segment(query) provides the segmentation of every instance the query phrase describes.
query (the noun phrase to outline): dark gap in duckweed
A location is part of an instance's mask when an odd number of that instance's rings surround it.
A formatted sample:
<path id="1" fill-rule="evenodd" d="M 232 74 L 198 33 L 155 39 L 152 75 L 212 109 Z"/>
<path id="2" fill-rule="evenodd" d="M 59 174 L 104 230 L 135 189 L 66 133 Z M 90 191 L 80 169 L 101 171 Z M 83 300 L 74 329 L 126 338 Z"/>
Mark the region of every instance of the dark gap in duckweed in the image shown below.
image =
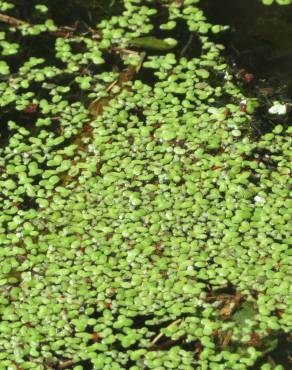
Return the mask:
<path id="1" fill-rule="evenodd" d="M 23 60 L 27 60 L 29 56 L 45 59 L 45 65 L 49 66 L 53 65 L 62 69 L 65 65 L 60 59 L 55 57 L 54 45 L 56 38 L 45 33 L 37 36 L 28 36 L 22 37 L 19 52 L 15 55 L 6 57 L 11 69 L 12 75 L 17 76 L 19 68 L 22 64 Z M 7 122 L 11 120 L 30 130 L 33 135 L 42 130 L 35 127 L 36 118 L 43 118 L 47 117 L 39 112 L 38 109 L 34 112 L 19 111 L 11 106 L 7 106 L 3 108 L 5 113 L 1 115 L 2 120 Z M 87 93 L 81 90 L 77 82 L 73 80 L 77 77 L 72 73 L 63 73 L 52 78 L 46 79 L 51 83 L 57 85 L 70 86 L 70 91 L 62 96 L 70 102 L 80 101 L 87 106 L 90 100 Z M 110 50 L 104 52 L 105 63 L 99 66 L 92 63 L 85 67 L 85 73 L 89 71 L 92 76 L 111 71 L 113 67 L 117 70 L 123 70 L 123 63 L 119 54 Z M 34 98 L 38 100 L 44 99 L 50 101 L 52 97 L 50 94 L 51 88 L 43 88 L 43 81 L 37 81 L 32 78 L 29 82 L 29 87 L 26 88 L 20 87 L 18 91 L 23 93 L 30 92 L 34 93 Z M 9 129 L 7 129 L 7 124 L 1 124 L 1 145 L 6 146 L 9 139 Z M 56 133 L 60 133 L 60 125 L 55 120 L 53 125 L 47 127 L 47 130 Z M 77 52 L 83 52 L 78 49 L 81 46 L 72 42 L 71 46 Z M 40 42 L 44 47 L 39 48 Z M 7 77 L 1 77 L 4 81 Z"/>
<path id="2" fill-rule="evenodd" d="M 29 83 L 28 87 L 20 87 L 18 91 L 19 91 L 20 94 L 24 94 L 30 92 L 31 92 L 35 95 L 29 99 L 32 100 L 36 98 L 36 99 L 40 100 L 41 99 L 45 99 L 49 100 L 50 99 L 50 95 L 49 93 L 51 89 L 44 89 L 42 85 L 43 85 L 43 82 L 41 81 L 36 81 L 35 79 L 31 79 L 27 82 Z"/>
<path id="3" fill-rule="evenodd" d="M 77 0 L 71 1 L 66 10 L 64 15 L 60 13 L 59 9 L 63 4 L 62 0 L 47 0 L 52 10 L 52 15 L 56 20 L 57 24 L 74 24 L 77 20 L 84 24 L 85 30 L 88 26 L 94 27 L 100 20 L 107 19 L 111 18 L 113 16 L 117 16 L 121 14 L 124 9 L 123 2 L 119 0 L 115 1 L 102 0 L 90 1 L 86 2 Z"/>
<path id="4" fill-rule="evenodd" d="M 20 44 L 19 51 L 16 55 L 12 56 L 13 58 L 11 64 L 9 63 L 11 66 L 12 73 L 17 73 L 19 69 L 23 64 L 23 62 L 28 60 L 32 56 L 36 58 L 42 58 L 47 61 L 52 65 L 59 67 L 62 67 L 62 63 L 56 56 L 55 48 L 55 44 L 56 38 L 49 34 L 45 32 L 38 35 L 28 35 L 20 37 Z M 40 43 L 43 47 L 39 48 Z"/>
<path id="5" fill-rule="evenodd" d="M 120 53 L 116 52 L 114 51 L 116 50 L 108 50 L 110 51 L 103 50 L 103 57 L 105 61 L 105 63 L 100 66 L 92 64 L 89 67 L 92 72 L 93 75 L 96 75 L 102 71 L 105 72 L 117 71 L 122 71 L 125 67 L 122 59 Z"/>
<path id="6" fill-rule="evenodd" d="M 231 283 L 229 281 L 225 287 L 221 287 L 216 289 L 215 287 L 214 292 L 219 295 L 224 294 L 235 295 L 236 293 L 236 287 Z"/>
<path id="7" fill-rule="evenodd" d="M 56 76 L 49 79 L 49 86 L 45 88 L 44 85 L 42 88 L 40 94 L 41 94 L 39 98 L 50 100 L 51 98 L 50 92 L 52 87 L 62 86 L 66 86 L 70 87 L 70 90 L 64 94 L 63 92 L 62 96 L 70 102 L 76 102 L 81 93 L 80 88 L 76 81 L 74 81 L 74 80 L 76 76 L 72 73 L 65 73 L 65 72 L 61 74 Z"/>
<path id="8" fill-rule="evenodd" d="M 164 7 L 157 3 L 157 4 L 153 9 L 157 9 L 157 13 L 152 16 L 154 27 L 152 32 L 155 37 L 163 39 L 168 38 L 172 38 L 176 40 L 178 44 L 170 51 L 175 54 L 177 58 L 183 56 L 189 59 L 201 56 L 202 44 L 197 34 L 189 31 L 185 20 L 181 19 L 176 19 L 176 26 L 171 30 L 164 30 L 160 28 L 160 25 L 166 23 L 168 20 L 168 10 L 164 5 Z M 157 52 L 153 55 L 159 55 Z"/>
<path id="9" fill-rule="evenodd" d="M 253 115 L 256 122 L 255 127 L 255 135 L 259 137 L 273 130 L 277 124 L 281 124 L 285 127 L 290 126 L 292 119 L 292 114 L 290 106 L 286 115 L 282 116 L 269 114 L 268 110 L 275 99 L 290 104 L 292 97 L 292 74 L 291 70 L 292 56 L 291 38 L 292 34 L 292 4 L 282 7 L 277 5 L 265 6 L 259 1 L 249 0 L 212 0 L 204 2 L 200 5 L 209 21 L 216 24 L 229 25 L 230 29 L 216 35 L 209 35 L 214 41 L 225 46 L 223 54 L 230 65 L 231 70 L 238 78 L 238 82 L 245 95 L 258 98 L 260 105 Z M 243 76 L 247 73 L 255 77 L 250 81 L 245 81 Z"/>
<path id="10" fill-rule="evenodd" d="M 11 75 L 17 76 L 19 68 L 23 65 L 23 61 L 25 57 L 24 51 L 20 50 L 22 49 L 20 48 L 17 53 L 10 55 L 1 55 L 1 60 L 5 61 L 10 67 Z M 15 33 L 8 32 L 10 33 L 7 34 L 11 37 L 8 37 L 10 43 L 19 43 L 20 37 L 17 37 Z M 1 74 L 0 81 L 8 79 L 7 78 L 7 76 L 2 76 Z"/>
<path id="11" fill-rule="evenodd" d="M 1 131 L 0 129 L 2 146 L 6 146 L 8 142 L 10 137 L 13 136 L 12 133 L 14 129 L 9 128 L 8 122 L 11 121 L 15 122 L 18 125 L 28 130 L 32 133 L 34 132 L 35 123 L 38 116 L 37 113 L 26 113 L 25 111 L 16 109 L 13 103 L 9 104 L 11 105 L 5 107 L 0 110 L 1 120 Z"/>
<path id="12" fill-rule="evenodd" d="M 276 151 L 270 150 L 266 148 L 257 148 L 253 150 L 253 154 L 254 153 L 256 158 L 260 158 L 260 160 L 264 163 L 272 166 L 273 167 L 277 167 L 277 162 L 270 156 L 277 156 L 281 157 L 281 153 Z"/>
<path id="13" fill-rule="evenodd" d="M 292 335 L 288 333 L 278 333 L 277 338 L 278 341 L 277 346 L 274 350 L 268 353 L 257 361 L 254 366 L 251 367 L 250 370 L 259 370 L 264 363 L 269 363 L 273 366 L 275 364 L 282 365 L 285 370 L 290 370 L 292 367 Z"/>
<path id="14" fill-rule="evenodd" d="M 62 134 L 62 121 L 60 115 L 52 115 L 51 113 L 43 114 L 40 110 L 37 102 L 35 107 L 30 112 L 30 104 L 36 99 L 39 103 L 43 98 L 49 102 L 53 99 L 50 93 L 51 89 L 42 87 L 43 83 L 32 80 L 30 83 L 29 88 L 20 88 L 19 93 L 33 92 L 34 96 L 29 99 L 26 109 L 19 110 L 15 108 L 14 103 L 12 103 L 0 109 L 1 118 L 0 141 L 2 147 L 7 146 L 10 137 L 13 137 L 13 133 L 18 131 L 9 128 L 8 122 L 13 121 L 18 125 L 30 131 L 30 136 L 37 136 L 43 129 L 43 127 L 36 127 L 36 121 L 40 118 L 52 118 L 52 123 L 48 126 L 46 126 L 46 131 L 59 135 Z M 68 101 L 69 104 L 78 101 L 85 103 L 89 101 L 87 94 L 80 89 L 78 84 L 74 80 L 74 76 L 70 74 L 66 76 L 64 75 L 56 76 L 52 81 L 52 85 L 57 85 L 70 86 L 70 91 L 62 95 L 63 99 Z M 58 148 L 62 148 L 70 143 L 70 137 L 62 143 L 58 145 Z"/>
<path id="15" fill-rule="evenodd" d="M 230 29 L 220 35 L 212 36 L 226 47 L 224 55 L 240 68 L 245 68 L 249 71 L 255 74 L 255 77 L 261 79 L 267 79 L 267 85 L 271 81 L 279 81 L 281 85 L 272 87 L 282 89 L 286 85 L 289 93 L 289 87 L 292 82 L 291 64 L 292 50 L 290 41 L 292 32 L 292 4 L 284 7 L 274 5 L 269 7 L 262 5 L 260 1 L 248 0 L 239 0 L 235 2 L 231 0 L 210 0 L 200 5 L 210 22 L 217 24 L 230 25 Z"/>
<path id="16" fill-rule="evenodd" d="M 87 51 L 87 47 L 84 41 L 80 41 L 78 42 L 74 42 L 70 44 L 70 47 L 73 54 L 85 53 Z"/>
<path id="17" fill-rule="evenodd" d="M 141 70 L 137 73 L 136 77 L 138 81 L 139 80 L 144 84 L 146 84 L 151 87 L 155 87 L 153 86 L 159 81 L 157 77 L 156 75 L 155 77 L 155 70 L 151 68 L 143 68 L 143 70 Z"/>
<path id="18" fill-rule="evenodd" d="M 147 323 L 147 321 L 152 320 L 156 317 L 155 316 L 154 314 L 150 314 L 146 315 L 137 315 L 134 317 L 133 318 L 133 323 L 132 327 L 136 329 L 140 329 L 146 326 L 148 326 Z"/>
<path id="19" fill-rule="evenodd" d="M 139 122 L 141 122 L 146 123 L 146 119 L 147 119 L 145 114 L 143 110 L 144 109 L 140 107 L 136 107 L 131 109 L 127 112 L 129 113 L 129 117 L 134 116 L 132 117 L 137 117 Z"/>
<path id="20" fill-rule="evenodd" d="M 210 76 L 208 82 L 209 83 L 211 87 L 215 88 L 224 84 L 224 74 L 223 74 L 219 71 L 215 71 L 211 68 L 205 67 L 205 68 L 208 72 Z M 233 100 L 235 103 L 239 103 L 233 98 L 231 98 L 231 95 L 226 92 L 222 92 L 221 91 L 220 96 L 216 97 L 216 98 L 214 102 L 210 103 L 210 106 L 219 107 L 221 107 L 229 103 Z"/>
<path id="21" fill-rule="evenodd" d="M 279 100 L 285 103 L 290 104 L 290 97 L 288 98 L 281 93 L 271 96 L 267 99 L 266 95 L 262 96 L 258 89 L 259 88 L 256 85 L 243 88 L 244 93 L 248 96 L 252 97 L 256 96 L 259 102 L 259 106 L 252 115 L 254 124 L 253 123 L 254 130 L 253 134 L 256 139 L 260 139 L 264 135 L 271 132 L 276 126 L 280 124 L 284 127 L 290 126 L 292 121 L 292 111 L 289 106 L 286 115 L 272 115 L 268 113 L 268 109 L 271 107 L 273 100 Z M 278 86 L 279 82 L 274 82 L 275 86 Z M 268 77 L 266 81 L 271 81 Z"/>
<path id="22" fill-rule="evenodd" d="M 22 201 L 20 205 L 17 207 L 21 210 L 37 209 L 38 208 L 38 204 L 36 202 L 34 198 L 27 196 L 29 195 L 24 194 L 23 196 L 22 194 Z"/>
<path id="23" fill-rule="evenodd" d="M 46 0 L 41 2 L 49 7 L 49 17 L 54 19 L 54 20 L 58 26 L 72 26 L 78 21 L 81 23 L 82 29 L 87 30 L 89 26 L 93 27 L 102 19 L 108 19 L 114 15 L 118 15 L 121 14 L 124 8 L 122 1 L 117 1 L 97 0 L 84 2 L 79 0 L 72 0 L 64 6 L 64 2 L 61 0 Z M 26 21 L 31 21 L 33 16 L 34 21 L 40 21 L 43 17 L 39 13 L 34 11 L 34 6 L 39 4 L 38 0 L 31 0 L 29 8 L 24 0 L 21 4 L 18 0 L 12 0 L 11 3 L 15 4 L 15 8 L 9 11 L 12 15 Z"/>
<path id="24" fill-rule="evenodd" d="M 49 80 L 49 84 L 55 85 L 54 87 L 60 86 L 70 87 L 69 91 L 65 93 L 62 93 L 63 100 L 67 100 L 70 104 L 78 101 L 86 104 L 88 98 L 86 92 L 80 91 L 80 87 L 75 80 L 76 75 L 68 73 L 62 73 Z M 45 99 L 49 101 L 53 98 L 50 94 L 51 89 L 50 86 L 48 88 L 44 88 L 44 86 L 40 86 L 41 88 L 39 91 L 38 99 Z M 34 87 L 30 90 L 34 91 Z"/>
<path id="25" fill-rule="evenodd" d="M 5 120 L 3 124 L 3 122 L 1 122 L 0 139 L 0 143 L 1 147 L 6 147 L 9 142 L 9 138 L 11 137 L 11 131 L 8 126 L 7 124 L 7 120 L 5 123 Z M 1 118 L 3 115 L 0 111 Z"/>
<path id="26" fill-rule="evenodd" d="M 269 115 L 267 111 L 269 107 L 265 102 L 264 104 L 260 105 L 257 109 L 253 114 L 253 118 L 255 123 L 254 126 L 254 137 L 259 139 L 261 136 L 272 131 L 278 121 L 272 119 L 271 115 Z M 283 121 L 283 117 L 279 119 Z M 276 120 L 279 120 L 278 116 Z"/>

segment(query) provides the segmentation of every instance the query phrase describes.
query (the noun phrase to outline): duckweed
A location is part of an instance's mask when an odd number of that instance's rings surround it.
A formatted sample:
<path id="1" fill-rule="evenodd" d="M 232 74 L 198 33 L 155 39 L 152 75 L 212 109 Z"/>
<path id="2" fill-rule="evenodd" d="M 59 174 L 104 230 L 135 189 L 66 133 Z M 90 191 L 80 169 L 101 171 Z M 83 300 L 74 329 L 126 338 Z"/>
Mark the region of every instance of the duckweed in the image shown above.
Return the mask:
<path id="1" fill-rule="evenodd" d="M 292 326 L 291 299 L 291 192 L 291 128 L 278 125 L 265 134 L 255 136 L 253 121 L 258 102 L 249 97 L 250 109 L 243 111 L 241 105 L 245 98 L 222 54 L 222 46 L 212 41 L 212 33 L 221 32 L 226 27 L 209 23 L 200 7 L 200 1 L 123 0 L 115 15 L 100 20 L 95 24 L 63 28 L 52 17 L 58 2 L 35 4 L 29 23 L 17 1 L 0 1 L 0 8 L 14 23 L 1 25 L 1 111 L 2 121 L 0 159 L 1 212 L 0 217 L 0 292 L 0 369 L 44 369 L 49 368 L 106 369 L 248 369 L 260 362 L 262 370 L 271 368 L 265 357 L 279 345 L 279 337 L 289 335 Z M 188 51 L 178 29 L 182 23 L 190 43 Z M 37 47 L 33 47 L 32 36 L 39 40 Z M 164 37 L 156 37 L 157 27 Z M 23 46 L 31 42 L 29 53 Z M 282 364 L 275 364 L 275 369 L 283 369 Z"/>

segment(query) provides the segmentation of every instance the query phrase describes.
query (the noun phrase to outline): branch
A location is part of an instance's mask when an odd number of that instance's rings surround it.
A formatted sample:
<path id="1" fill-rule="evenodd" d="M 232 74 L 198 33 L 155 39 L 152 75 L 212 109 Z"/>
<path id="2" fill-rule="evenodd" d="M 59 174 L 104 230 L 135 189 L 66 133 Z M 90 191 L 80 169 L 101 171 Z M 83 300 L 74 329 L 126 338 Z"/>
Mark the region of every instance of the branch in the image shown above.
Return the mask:
<path id="1" fill-rule="evenodd" d="M 16 18 L 0 13 L 0 22 L 2 22 L 8 24 L 17 28 L 21 28 L 20 27 L 25 25 L 28 26 L 33 26 L 29 23 Z M 69 27 L 68 26 L 68 30 L 58 29 L 60 30 L 53 31 L 49 31 L 49 34 L 55 37 L 71 37 L 72 35 L 72 31 L 74 31 L 74 29 L 69 29 Z"/>
<path id="2" fill-rule="evenodd" d="M 12 26 L 19 27 L 28 24 L 27 22 L 23 21 L 7 15 L 0 13 L 0 22 L 6 23 Z"/>
<path id="3" fill-rule="evenodd" d="M 164 334 L 160 332 L 156 337 L 152 340 L 151 345 L 153 345 L 160 339 L 164 336 Z M 181 319 L 177 319 L 177 320 L 173 322 L 169 325 L 166 327 L 169 328 L 181 322 L 183 320 Z"/>
<path id="4" fill-rule="evenodd" d="M 59 364 L 59 368 L 61 369 L 65 369 L 65 368 L 70 366 L 74 364 L 75 362 L 72 360 L 68 360 L 66 361 L 65 361 Z"/>

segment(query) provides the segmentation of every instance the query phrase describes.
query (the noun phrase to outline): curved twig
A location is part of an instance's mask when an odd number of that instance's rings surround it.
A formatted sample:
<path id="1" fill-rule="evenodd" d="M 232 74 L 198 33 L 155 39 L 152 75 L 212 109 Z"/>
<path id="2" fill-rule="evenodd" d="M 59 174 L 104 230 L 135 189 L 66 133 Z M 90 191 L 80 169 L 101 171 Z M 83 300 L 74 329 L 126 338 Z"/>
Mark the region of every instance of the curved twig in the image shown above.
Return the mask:
<path id="1" fill-rule="evenodd" d="M 152 340 L 151 345 L 153 345 L 157 342 L 164 336 L 164 333 L 161 333 L 161 332 Z M 177 324 L 183 320 L 181 319 L 177 319 L 177 320 L 173 322 L 165 328 L 168 328 L 173 326 Z"/>

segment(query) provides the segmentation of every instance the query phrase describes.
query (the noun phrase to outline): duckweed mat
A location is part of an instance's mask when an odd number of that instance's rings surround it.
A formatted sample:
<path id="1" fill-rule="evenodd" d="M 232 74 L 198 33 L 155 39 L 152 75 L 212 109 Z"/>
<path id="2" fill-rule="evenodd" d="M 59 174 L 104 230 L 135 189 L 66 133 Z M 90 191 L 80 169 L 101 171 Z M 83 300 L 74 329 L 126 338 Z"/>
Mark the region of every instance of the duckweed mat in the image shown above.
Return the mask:
<path id="1" fill-rule="evenodd" d="M 257 112 L 261 108 L 258 99 L 246 95 L 222 54 L 224 47 L 213 40 L 229 26 L 210 23 L 203 13 L 200 0 L 141 0 L 69 2 L 67 8 L 58 0 L 21 2 L 0 0 L 1 46 L 0 77 L 0 142 L 0 260 L 0 369 L 58 369 L 147 370 L 180 369 L 184 370 L 289 369 L 291 365 L 292 302 L 291 297 L 291 125 L 272 123 L 265 132 L 255 133 Z"/>

